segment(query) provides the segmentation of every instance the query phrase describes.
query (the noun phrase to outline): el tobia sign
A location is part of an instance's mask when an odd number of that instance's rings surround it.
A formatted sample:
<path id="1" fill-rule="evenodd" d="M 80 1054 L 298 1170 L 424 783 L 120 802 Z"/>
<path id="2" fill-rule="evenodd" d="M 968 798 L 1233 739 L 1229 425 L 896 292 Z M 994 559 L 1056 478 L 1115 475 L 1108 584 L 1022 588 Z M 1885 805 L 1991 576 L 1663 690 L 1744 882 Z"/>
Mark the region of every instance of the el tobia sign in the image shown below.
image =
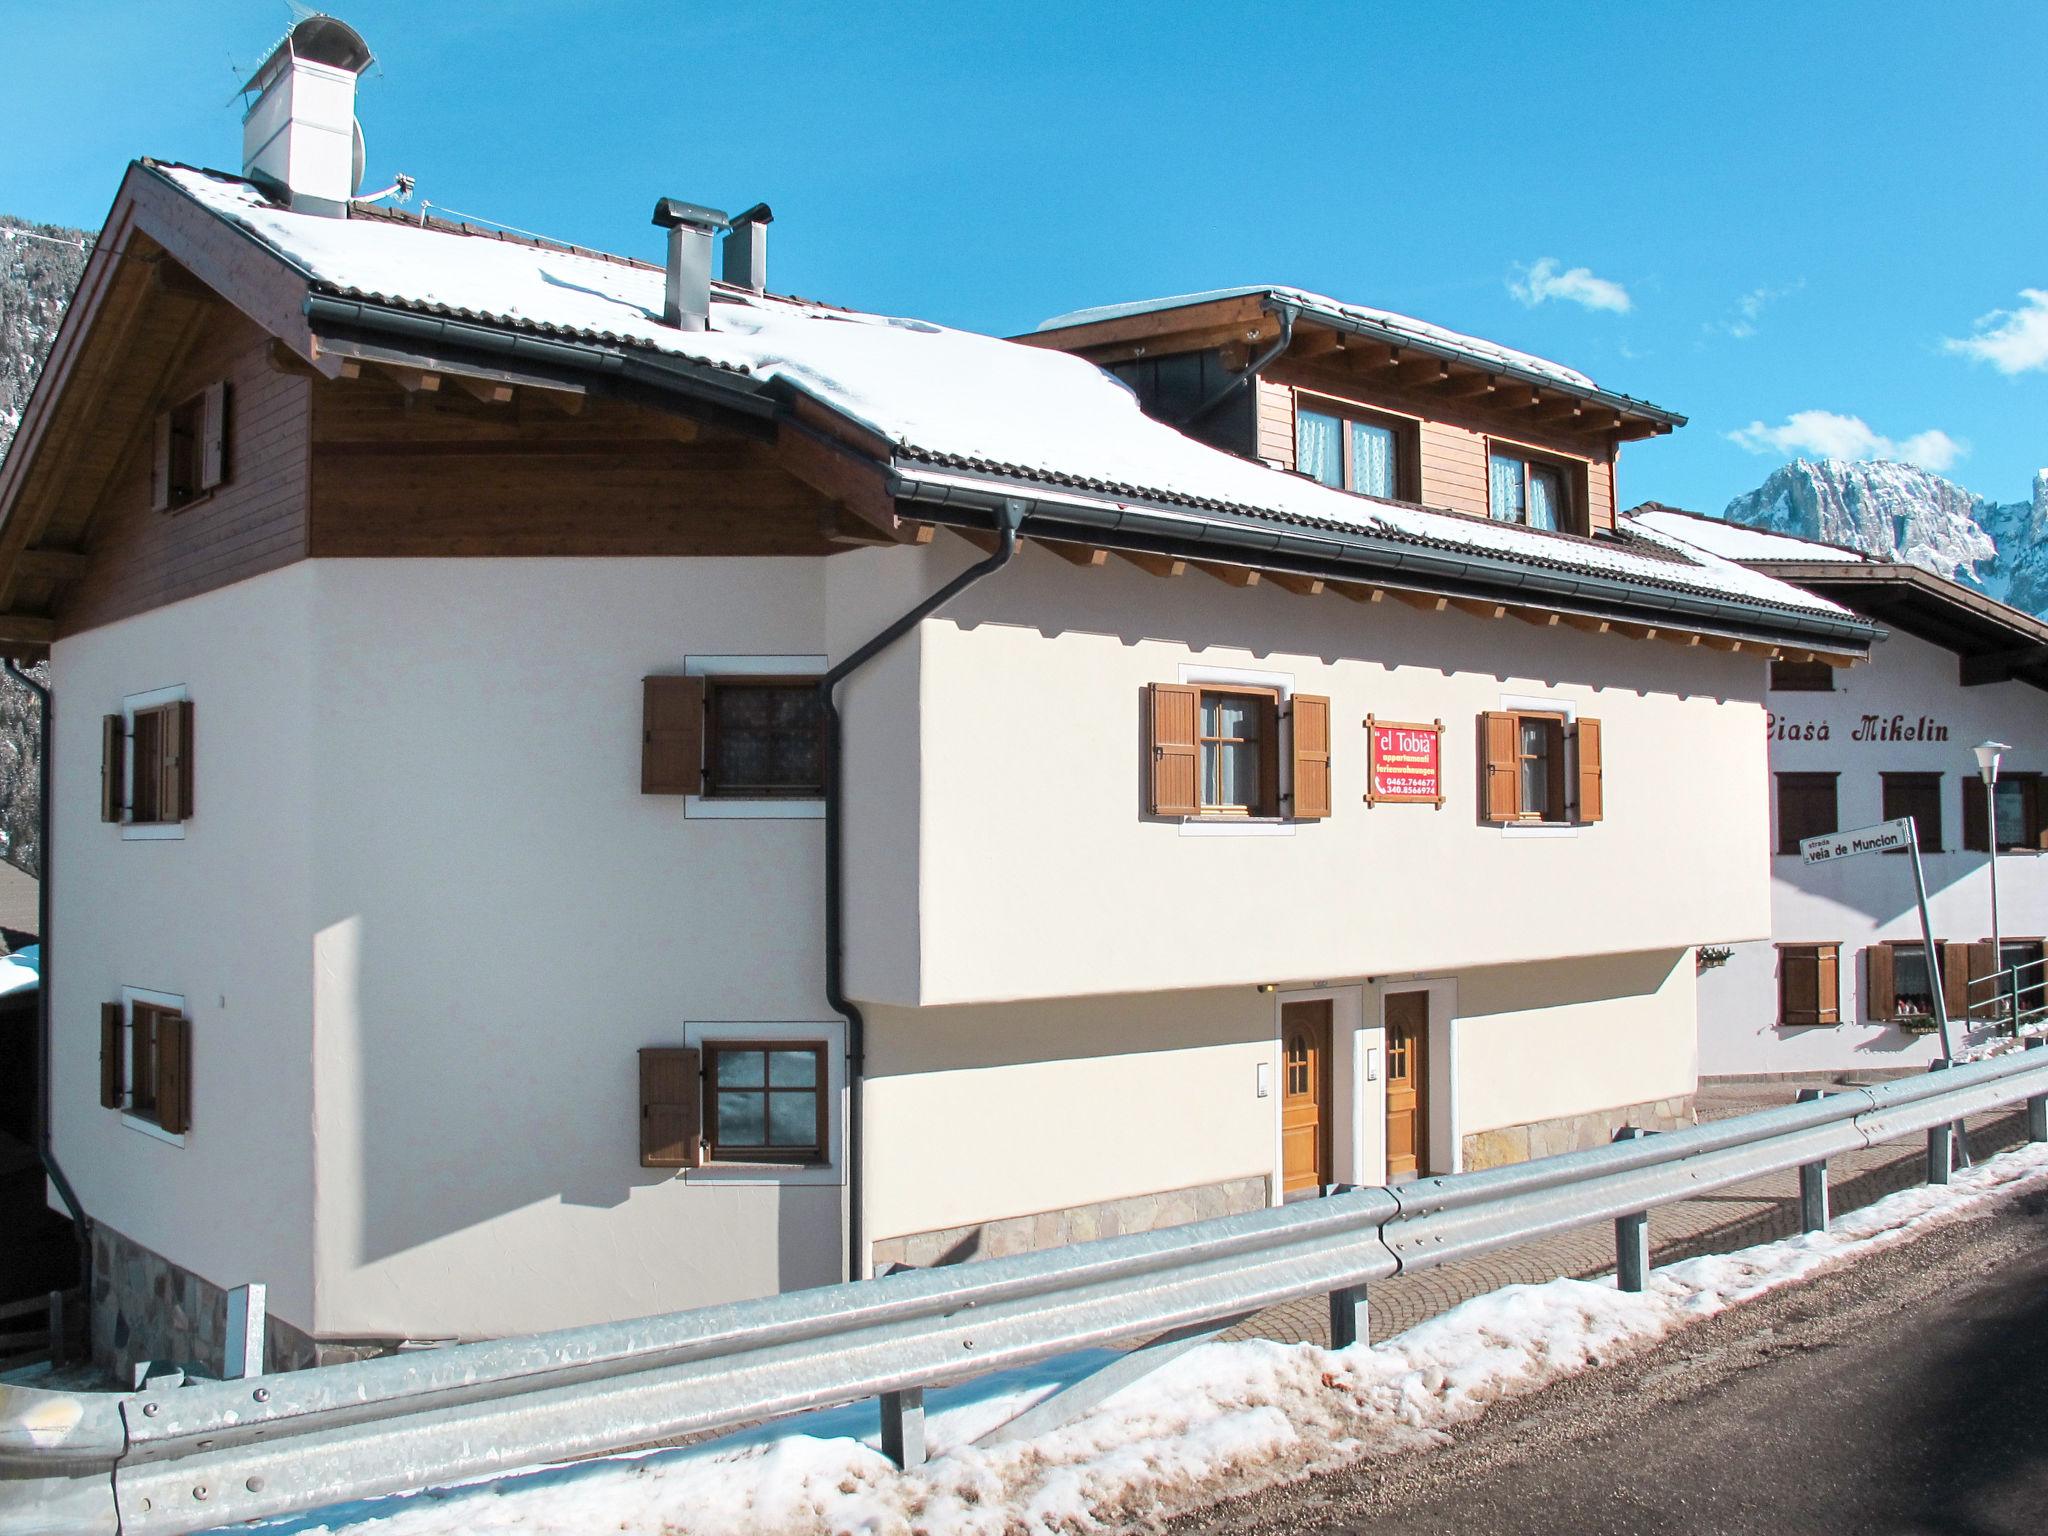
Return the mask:
<path id="1" fill-rule="evenodd" d="M 1443 726 L 1440 720 L 1425 724 L 1385 721 L 1367 715 L 1364 722 L 1368 735 L 1369 757 L 1366 803 L 1422 803 L 1441 807 L 1445 802 L 1441 780 L 1441 746 Z"/>

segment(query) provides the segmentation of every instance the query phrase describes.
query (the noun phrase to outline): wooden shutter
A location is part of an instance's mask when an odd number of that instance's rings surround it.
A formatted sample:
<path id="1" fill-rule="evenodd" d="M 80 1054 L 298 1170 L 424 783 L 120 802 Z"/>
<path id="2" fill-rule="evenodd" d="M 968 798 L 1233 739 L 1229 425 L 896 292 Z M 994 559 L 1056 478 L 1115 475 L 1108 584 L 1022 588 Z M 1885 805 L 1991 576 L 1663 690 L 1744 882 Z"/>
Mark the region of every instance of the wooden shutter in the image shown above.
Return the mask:
<path id="1" fill-rule="evenodd" d="M 1959 951 L 1966 952 L 1965 972 L 1970 982 L 1976 983 L 1969 992 L 1969 999 L 1979 1014 L 1987 1017 L 1993 1014 L 1997 991 L 1988 982 L 2001 968 L 1997 951 L 1994 945 L 1987 940 L 1955 947 Z"/>
<path id="2" fill-rule="evenodd" d="M 1941 978 L 1947 1014 L 1952 1022 L 1960 1023 L 1967 1018 L 1969 1009 L 1970 951 L 1971 945 L 1937 940 L 1937 950 L 1940 958 Z"/>
<path id="3" fill-rule="evenodd" d="M 1973 775 L 1966 775 L 1961 779 L 1962 795 L 1962 830 L 1963 846 L 1966 851 L 1988 852 L 1990 847 L 1989 828 L 1989 816 L 1985 800 L 1986 791 L 1981 779 Z"/>
<path id="4" fill-rule="evenodd" d="M 642 1048 L 639 1053 L 640 1097 L 640 1162 L 643 1167 L 688 1168 L 702 1165 L 700 1054 L 696 1049 L 670 1048 Z"/>
<path id="5" fill-rule="evenodd" d="M 1866 947 L 1864 952 L 1865 970 L 1864 1001 L 1866 1015 L 1873 1020 L 1891 1020 L 1897 1016 L 1897 1007 L 1893 953 L 1889 945 L 1878 943 Z"/>
<path id="6" fill-rule="evenodd" d="M 191 701 L 179 701 L 161 708 L 157 770 L 159 774 L 158 819 L 164 822 L 181 822 L 193 815 L 193 777 L 194 713 Z"/>
<path id="7" fill-rule="evenodd" d="M 1152 814 L 1163 816 L 1191 816 L 1199 813 L 1199 689 L 1190 685 L 1149 684 L 1147 702 L 1149 763 L 1149 806 Z"/>
<path id="8" fill-rule="evenodd" d="M 1837 1025 L 1841 1022 L 1840 1001 L 1839 945 L 1831 943 L 1815 946 L 1817 985 L 1817 1023 L 1824 1025 Z"/>
<path id="9" fill-rule="evenodd" d="M 125 764 L 126 732 L 124 718 L 118 714 L 103 715 L 102 748 L 102 778 L 100 804 L 100 819 L 104 822 L 120 822 L 125 803 Z"/>
<path id="10" fill-rule="evenodd" d="M 702 678 L 671 676 L 648 676 L 643 682 L 643 748 L 641 793 L 646 794 L 692 795 L 701 793 L 705 695 L 705 684 Z"/>
<path id="11" fill-rule="evenodd" d="M 1790 1026 L 1816 1025 L 1822 1022 L 1822 992 L 1819 947 L 1812 945 L 1785 945 L 1779 947 L 1780 1024 Z"/>
<path id="12" fill-rule="evenodd" d="M 121 1107 L 124 1093 L 124 1011 L 121 1002 L 102 1003 L 100 1023 L 100 1103 L 103 1108 L 117 1109 Z"/>
<path id="13" fill-rule="evenodd" d="M 199 489 L 203 491 L 217 487 L 226 479 L 227 417 L 229 394 L 226 382 L 216 382 L 203 392 L 201 410 L 201 435 L 199 473 Z"/>
<path id="14" fill-rule="evenodd" d="M 2042 779 L 2038 773 L 2022 774 L 2026 826 L 2037 849 L 2048 850 L 2048 820 L 2044 820 L 2041 803 Z"/>
<path id="15" fill-rule="evenodd" d="M 1602 757 L 1602 728 L 1599 719 L 1580 718 L 1576 724 L 1577 746 L 1577 780 L 1578 822 L 1591 823 L 1601 821 L 1604 810 L 1604 787 Z"/>
<path id="16" fill-rule="evenodd" d="M 1518 760 L 1517 721 L 1513 713 L 1491 712 L 1480 715 L 1481 781 L 1481 806 L 1484 819 L 1492 824 L 1519 821 Z"/>
<path id="17" fill-rule="evenodd" d="M 1327 697 L 1295 694 L 1291 700 L 1292 730 L 1293 815 L 1299 819 L 1328 818 L 1332 809 L 1330 726 L 1330 702 Z"/>
<path id="18" fill-rule="evenodd" d="M 172 1134 L 182 1134 L 188 1129 L 191 1087 L 190 1022 L 183 1016 L 161 1009 L 155 1019 L 156 1069 L 156 1120 L 161 1129 Z"/>
<path id="19" fill-rule="evenodd" d="M 170 505 L 172 425 L 170 412 L 160 412 L 155 419 L 151 476 L 151 509 L 156 512 L 167 511 Z"/>

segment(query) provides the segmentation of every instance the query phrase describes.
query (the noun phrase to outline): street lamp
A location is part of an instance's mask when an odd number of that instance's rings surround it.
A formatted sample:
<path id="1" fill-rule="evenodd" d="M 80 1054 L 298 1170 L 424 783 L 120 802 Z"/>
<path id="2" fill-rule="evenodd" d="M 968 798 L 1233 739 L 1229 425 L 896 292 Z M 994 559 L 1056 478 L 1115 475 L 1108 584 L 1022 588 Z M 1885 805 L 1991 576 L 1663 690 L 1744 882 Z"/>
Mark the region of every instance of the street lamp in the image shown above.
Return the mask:
<path id="1" fill-rule="evenodd" d="M 1987 740 L 1973 748 L 1985 790 L 1991 914 L 1991 941 L 1993 949 L 1994 975 L 2004 970 L 1998 906 L 1997 857 L 1999 834 L 1997 819 L 1995 787 L 2002 753 L 2011 749 L 2008 744 Z M 2014 1028 L 2018 1028 L 2017 986 L 2012 987 Z"/>

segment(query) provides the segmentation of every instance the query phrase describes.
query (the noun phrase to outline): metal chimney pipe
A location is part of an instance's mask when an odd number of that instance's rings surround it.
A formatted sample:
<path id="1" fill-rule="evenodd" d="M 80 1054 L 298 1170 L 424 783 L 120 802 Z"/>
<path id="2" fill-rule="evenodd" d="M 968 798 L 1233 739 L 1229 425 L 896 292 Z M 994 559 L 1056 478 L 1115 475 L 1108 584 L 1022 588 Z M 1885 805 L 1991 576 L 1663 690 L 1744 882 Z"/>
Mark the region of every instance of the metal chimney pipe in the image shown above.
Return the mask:
<path id="1" fill-rule="evenodd" d="M 766 291 L 767 225 L 773 221 L 772 211 L 766 203 L 759 203 L 732 217 L 724 245 L 722 280 L 728 285 L 745 288 L 757 293 Z"/>
<path id="2" fill-rule="evenodd" d="M 723 212 L 664 197 L 656 203 L 651 223 L 668 230 L 668 241 L 663 321 L 687 332 L 708 329 L 712 248 L 716 235 L 730 226 Z"/>

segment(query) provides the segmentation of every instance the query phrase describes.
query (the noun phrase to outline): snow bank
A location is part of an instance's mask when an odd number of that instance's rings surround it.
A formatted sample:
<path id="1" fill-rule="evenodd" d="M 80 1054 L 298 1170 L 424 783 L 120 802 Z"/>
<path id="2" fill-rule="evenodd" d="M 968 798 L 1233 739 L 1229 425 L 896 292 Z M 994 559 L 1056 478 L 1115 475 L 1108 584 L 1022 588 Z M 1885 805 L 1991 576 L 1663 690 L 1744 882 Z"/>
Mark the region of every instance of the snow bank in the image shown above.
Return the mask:
<path id="1" fill-rule="evenodd" d="M 1687 1324 L 1977 1209 L 2021 1186 L 2048 1181 L 2048 1147 L 2026 1147 L 1959 1174 L 1950 1186 L 1913 1188 L 1838 1219 L 1830 1231 L 1656 1270 L 1646 1294 L 1620 1294 L 1610 1282 L 1563 1281 L 1510 1287 L 1471 1301 L 1384 1344 L 1342 1351 L 1258 1341 L 1212 1345 L 1191 1352 L 1118 1394 L 1076 1423 L 1027 1443 L 980 1450 L 972 1441 L 1105 1357 L 1079 1357 L 930 1395 L 932 1463 L 901 1473 L 879 1456 L 872 1404 L 815 1414 L 683 1450 L 544 1469 L 457 1489 L 379 1500 L 258 1528 L 371 1536 L 439 1536 L 499 1532 L 565 1536 L 611 1531 L 667 1536 L 809 1536 L 813 1533 L 1048 1533 L 1122 1528 L 1349 1462 L 1437 1445 L 1492 1403 L 1638 1350 Z"/>
<path id="2" fill-rule="evenodd" d="M 1424 540 L 1528 563 L 1602 572 L 1655 587 L 1740 597 L 1781 608 L 1841 613 L 1837 604 L 1708 555 L 1684 563 L 1589 540 L 1564 538 L 1489 520 L 1383 502 L 1327 487 L 1206 446 L 1145 415 L 1128 387 L 1082 358 L 909 319 L 868 314 L 714 286 L 710 330 L 688 333 L 662 323 L 663 272 L 601 257 L 372 218 L 340 220 L 275 209 L 240 180 L 167 166 L 161 172 L 204 207 L 258 239 L 311 278 L 345 294 L 658 352 L 790 385 L 879 434 L 909 457 L 1011 471 L 1033 479 L 1079 482 L 1118 495 L 1205 505 L 1330 529 Z"/>

